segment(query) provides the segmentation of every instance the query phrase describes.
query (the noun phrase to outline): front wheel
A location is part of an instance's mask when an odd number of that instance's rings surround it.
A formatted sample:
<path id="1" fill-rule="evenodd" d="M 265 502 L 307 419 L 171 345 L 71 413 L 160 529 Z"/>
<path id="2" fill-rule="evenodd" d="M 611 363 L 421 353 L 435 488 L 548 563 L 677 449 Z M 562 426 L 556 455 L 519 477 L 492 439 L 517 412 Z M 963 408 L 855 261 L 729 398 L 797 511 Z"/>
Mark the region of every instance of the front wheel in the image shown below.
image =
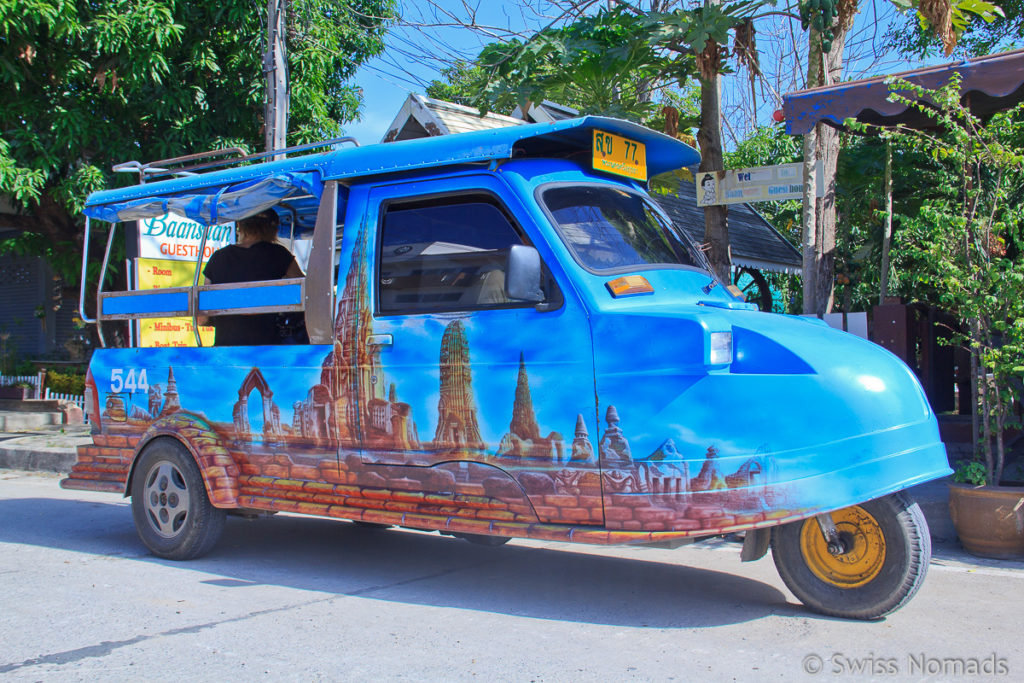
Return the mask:
<path id="1" fill-rule="evenodd" d="M 919 589 L 924 579 L 931 556 L 931 541 L 926 521 L 918 505 L 900 492 L 874 500 L 832 512 L 831 516 L 841 541 L 841 548 L 830 548 L 817 520 L 813 518 L 774 528 L 771 542 L 772 556 L 781 577 L 789 589 L 810 609 L 827 615 L 864 620 L 878 619 L 902 607 Z"/>
<path id="2" fill-rule="evenodd" d="M 197 558 L 209 552 L 219 539 L 225 524 L 226 511 L 214 507 L 208 498 L 199 468 L 190 453 L 178 442 L 172 439 L 162 438 L 155 440 L 146 446 L 134 473 L 131 488 L 132 513 L 137 531 L 142 541 L 153 554 L 166 559 L 185 560 Z"/>

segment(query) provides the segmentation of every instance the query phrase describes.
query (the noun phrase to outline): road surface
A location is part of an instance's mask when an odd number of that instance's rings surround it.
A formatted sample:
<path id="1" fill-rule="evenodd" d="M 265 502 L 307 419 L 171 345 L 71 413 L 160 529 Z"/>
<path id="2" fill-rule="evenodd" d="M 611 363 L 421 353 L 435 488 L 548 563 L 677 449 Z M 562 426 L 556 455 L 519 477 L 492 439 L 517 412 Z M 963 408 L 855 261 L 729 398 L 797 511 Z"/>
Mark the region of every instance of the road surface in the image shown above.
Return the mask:
<path id="1" fill-rule="evenodd" d="M 807 612 L 784 587 L 770 558 L 741 565 L 738 545 L 725 542 L 676 550 L 593 547 L 517 540 L 495 549 L 433 534 L 395 530 L 367 530 L 342 522 L 282 515 L 251 521 L 230 517 L 221 543 L 208 557 L 182 564 L 149 557 L 135 534 L 127 501 L 114 494 L 61 491 L 58 476 L 0 470 L 0 679 L 7 681 L 195 680 L 391 681 L 396 680 L 564 681 L 731 680 L 1024 680 L 1024 609 L 1024 563 L 977 561 L 950 548 L 939 548 L 921 592 L 905 608 L 883 621 L 868 623 L 832 619 Z"/>

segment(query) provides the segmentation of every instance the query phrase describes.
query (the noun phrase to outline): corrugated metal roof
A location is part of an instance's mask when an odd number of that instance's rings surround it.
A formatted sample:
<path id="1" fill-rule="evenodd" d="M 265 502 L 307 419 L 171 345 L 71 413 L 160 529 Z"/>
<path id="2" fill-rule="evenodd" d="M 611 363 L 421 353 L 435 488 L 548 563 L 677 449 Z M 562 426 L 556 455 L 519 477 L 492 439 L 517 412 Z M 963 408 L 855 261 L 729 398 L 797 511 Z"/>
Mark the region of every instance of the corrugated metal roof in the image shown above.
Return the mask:
<path id="1" fill-rule="evenodd" d="M 960 74 L 962 99 L 974 114 L 984 118 L 999 110 L 1011 108 L 1024 98 L 1024 48 L 947 64 L 787 93 L 782 98 L 787 133 L 793 135 L 808 133 L 819 121 L 841 128 L 847 118 L 854 118 L 864 123 L 888 126 L 902 124 L 915 128 L 935 127 L 935 119 L 906 104 L 889 100 L 890 89 L 887 80 L 899 78 L 929 89 L 936 89 L 947 84 L 954 73 Z"/>
<path id="2" fill-rule="evenodd" d="M 733 265 L 749 267 L 776 272 L 799 273 L 803 267 L 801 253 L 748 204 L 729 205 L 728 226 Z M 694 183 L 682 179 L 676 195 L 653 195 L 677 226 L 683 229 L 698 244 L 704 243 L 704 210 L 696 204 L 696 189 Z"/>
<path id="3" fill-rule="evenodd" d="M 496 128 L 515 125 L 524 125 L 524 121 L 492 112 L 481 117 L 478 109 L 470 107 L 424 97 L 421 98 L 423 105 L 445 125 L 450 133 L 457 133 Z M 410 97 L 420 97 L 415 94 Z"/>
<path id="4" fill-rule="evenodd" d="M 482 117 L 475 108 L 429 98 L 414 93 L 409 95 L 385 134 L 381 142 L 389 142 L 426 137 L 492 129 L 525 124 L 523 120 L 490 112 Z"/>

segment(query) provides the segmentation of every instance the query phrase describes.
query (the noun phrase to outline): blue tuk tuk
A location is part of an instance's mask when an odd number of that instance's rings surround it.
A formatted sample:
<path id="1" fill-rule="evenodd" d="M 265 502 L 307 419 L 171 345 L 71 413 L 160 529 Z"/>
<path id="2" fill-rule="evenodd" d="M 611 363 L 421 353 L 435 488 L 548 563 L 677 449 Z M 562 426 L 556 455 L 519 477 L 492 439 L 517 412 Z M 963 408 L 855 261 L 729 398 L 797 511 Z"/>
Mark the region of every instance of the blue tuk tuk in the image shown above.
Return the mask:
<path id="1" fill-rule="evenodd" d="M 760 312 L 713 276 L 704 255 L 646 194 L 648 177 L 698 162 L 698 152 L 675 139 L 619 119 L 585 118 L 361 147 L 336 144 L 253 156 L 206 155 L 130 166 L 141 172 L 139 185 L 91 194 L 85 207 L 87 221 L 111 222 L 103 271 L 107 269 L 117 224 L 172 214 L 200 225 L 193 281 L 182 286 L 97 292 L 93 322 L 185 319 L 194 345 L 105 347 L 94 352 L 86 384 L 93 443 L 82 447 L 65 488 L 113 491 L 129 496 L 139 536 L 153 554 L 172 559 L 196 558 L 214 548 L 229 512 L 288 512 L 435 531 L 494 546 L 513 538 L 670 547 L 727 534 L 742 533 L 744 562 L 771 553 L 785 583 L 809 608 L 831 615 L 874 620 L 902 606 L 921 586 L 930 557 L 930 536 L 921 511 L 902 489 L 950 473 L 935 418 L 915 375 L 887 350 L 813 320 Z M 210 231 L 268 209 L 276 212 L 289 235 L 310 240 L 303 277 L 212 285 L 199 281 Z M 198 332 L 203 318 L 270 315 L 303 319 L 305 336 L 257 346 L 210 345 Z"/>

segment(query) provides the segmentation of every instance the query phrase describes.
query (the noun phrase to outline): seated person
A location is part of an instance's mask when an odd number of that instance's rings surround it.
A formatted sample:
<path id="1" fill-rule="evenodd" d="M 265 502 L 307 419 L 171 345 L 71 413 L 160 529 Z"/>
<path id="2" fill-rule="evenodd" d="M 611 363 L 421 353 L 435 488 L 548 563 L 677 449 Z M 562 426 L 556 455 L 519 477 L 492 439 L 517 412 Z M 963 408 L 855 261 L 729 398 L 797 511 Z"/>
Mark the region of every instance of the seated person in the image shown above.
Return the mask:
<path id="1" fill-rule="evenodd" d="M 236 222 L 237 243 L 223 247 L 213 253 L 203 271 L 206 284 L 217 284 L 273 280 L 304 276 L 290 251 L 276 241 L 279 219 L 275 211 L 269 209 Z M 211 317 L 208 322 L 215 327 L 215 346 L 270 345 L 283 343 L 277 324 L 278 314 L 271 313 L 251 315 L 228 315 Z M 199 324 L 206 324 L 205 316 L 199 318 Z"/>

